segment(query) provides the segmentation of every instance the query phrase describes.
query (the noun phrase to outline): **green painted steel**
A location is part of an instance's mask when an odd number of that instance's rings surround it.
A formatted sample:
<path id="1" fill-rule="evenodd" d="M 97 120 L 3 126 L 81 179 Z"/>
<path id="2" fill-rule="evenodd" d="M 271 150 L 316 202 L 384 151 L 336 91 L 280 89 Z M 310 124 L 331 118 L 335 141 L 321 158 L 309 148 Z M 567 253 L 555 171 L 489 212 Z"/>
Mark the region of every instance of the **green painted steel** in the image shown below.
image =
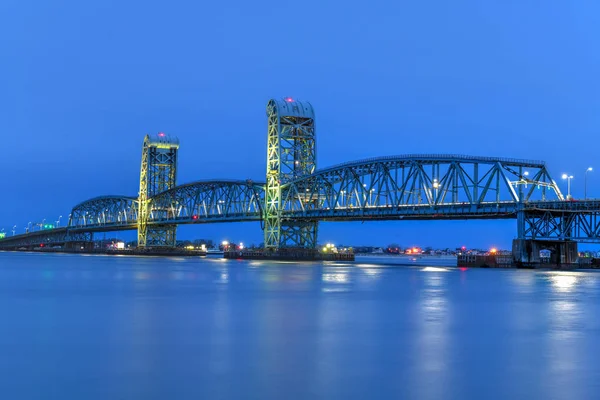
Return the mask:
<path id="1" fill-rule="evenodd" d="M 282 186 L 289 182 L 311 175 L 316 169 L 316 135 L 314 113 L 311 103 L 297 101 L 289 97 L 282 100 L 270 100 L 267 105 L 268 129 L 267 163 L 264 214 L 264 244 L 265 248 L 274 250 L 279 248 L 290 247 L 315 248 L 317 243 L 318 220 L 312 219 L 286 219 L 282 214 Z"/>

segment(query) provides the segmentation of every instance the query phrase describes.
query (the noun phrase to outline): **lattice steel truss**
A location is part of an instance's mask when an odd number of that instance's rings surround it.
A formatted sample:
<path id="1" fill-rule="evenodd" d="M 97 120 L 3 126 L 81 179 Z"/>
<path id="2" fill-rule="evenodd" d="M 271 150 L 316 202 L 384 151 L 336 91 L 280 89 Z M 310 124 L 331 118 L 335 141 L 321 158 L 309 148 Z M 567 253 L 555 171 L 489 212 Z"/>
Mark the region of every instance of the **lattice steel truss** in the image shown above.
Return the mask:
<path id="1" fill-rule="evenodd" d="M 150 198 L 176 186 L 177 160 L 179 142 L 177 138 L 172 138 L 162 133 L 155 135 L 146 135 L 142 151 L 142 158 L 140 178 L 138 230 L 138 247 L 174 247 L 176 243 L 176 231 L 177 225 L 173 224 L 156 225 L 148 226 L 148 220 L 151 213 Z"/>
<path id="2" fill-rule="evenodd" d="M 8 237 L 0 241 L 0 249 L 11 249 L 43 247 L 62 246 L 74 243 L 90 243 L 93 239 L 93 232 L 81 232 L 69 230 L 68 228 L 55 228 L 46 230 L 33 232 L 25 234 L 17 235 Z"/>
<path id="3" fill-rule="evenodd" d="M 515 218 L 518 204 L 538 200 L 563 200 L 562 193 L 549 174 L 543 162 L 522 160 L 452 155 L 407 155 L 372 159 L 343 164 L 318 171 L 311 175 L 282 185 L 282 199 L 283 219 L 304 219 L 335 220 L 412 218 L 416 219 L 433 218 Z"/>
<path id="4" fill-rule="evenodd" d="M 287 247 L 299 247 L 312 248 L 316 247 L 318 222 L 314 220 L 305 219 L 301 221 L 284 220 L 282 214 L 282 186 L 293 180 L 300 179 L 313 173 L 316 168 L 316 137 L 314 111 L 310 103 L 296 101 L 290 98 L 280 100 L 270 100 L 267 106 L 268 126 L 267 171 L 266 193 L 264 212 L 265 228 L 264 226 L 265 247 L 271 249 Z"/>
<path id="5" fill-rule="evenodd" d="M 104 196 L 91 199 L 83 202 L 75 206 L 72 210 L 69 218 L 68 227 L 73 228 L 96 227 L 102 226 L 106 227 L 127 225 L 130 226 L 137 223 L 138 219 L 138 201 L 135 197 L 119 196 Z"/>
<path id="6" fill-rule="evenodd" d="M 600 242 L 600 200 L 577 202 L 544 202 L 527 204 L 519 217 L 523 221 L 519 221 L 519 238 L 545 240 L 571 240 L 581 242 L 596 243 Z"/>
<path id="7" fill-rule="evenodd" d="M 90 241 L 94 232 L 138 229 L 138 246 L 175 246 L 176 225 L 213 222 L 263 221 L 265 246 L 271 249 L 290 247 L 314 248 L 317 242 L 318 221 L 349 221 L 415 219 L 483 219 L 516 218 L 519 239 L 600 241 L 600 200 L 580 202 L 565 201 L 556 183 L 551 177 L 544 162 L 487 157 L 475 157 L 456 155 L 410 155 L 377 158 L 347 163 L 316 171 L 316 141 L 314 112 L 311 104 L 288 99 L 269 101 L 267 106 L 268 126 L 267 179 L 265 184 L 248 181 L 202 181 L 175 187 L 179 141 L 162 134 L 147 136 L 144 140 L 138 197 L 107 196 L 91 199 L 74 207 L 70 216 L 68 227 L 0 238 L 0 248 Z"/>
<path id="8" fill-rule="evenodd" d="M 161 224 L 175 222 L 179 223 L 245 221 L 259 220 L 262 214 L 261 209 L 264 196 L 264 184 L 250 181 L 238 181 L 213 180 L 196 182 L 179 186 L 159 194 L 150 199 L 150 210 L 149 224 Z"/>

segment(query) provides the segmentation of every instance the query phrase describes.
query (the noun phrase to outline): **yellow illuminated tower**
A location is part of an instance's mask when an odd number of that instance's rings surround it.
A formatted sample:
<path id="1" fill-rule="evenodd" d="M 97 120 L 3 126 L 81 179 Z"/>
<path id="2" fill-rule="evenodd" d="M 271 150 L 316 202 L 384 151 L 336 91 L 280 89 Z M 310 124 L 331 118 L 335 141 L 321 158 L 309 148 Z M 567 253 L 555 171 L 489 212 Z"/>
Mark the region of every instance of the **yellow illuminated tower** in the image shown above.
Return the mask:
<path id="1" fill-rule="evenodd" d="M 175 137 L 170 137 L 162 132 L 155 135 L 146 135 L 143 145 L 140 179 L 138 227 L 138 247 L 175 247 L 176 241 L 176 224 L 149 224 L 149 220 L 156 219 L 154 213 L 159 214 L 162 210 L 153 210 L 152 203 L 152 197 L 176 186 L 177 159 L 179 146 L 179 140 Z"/>

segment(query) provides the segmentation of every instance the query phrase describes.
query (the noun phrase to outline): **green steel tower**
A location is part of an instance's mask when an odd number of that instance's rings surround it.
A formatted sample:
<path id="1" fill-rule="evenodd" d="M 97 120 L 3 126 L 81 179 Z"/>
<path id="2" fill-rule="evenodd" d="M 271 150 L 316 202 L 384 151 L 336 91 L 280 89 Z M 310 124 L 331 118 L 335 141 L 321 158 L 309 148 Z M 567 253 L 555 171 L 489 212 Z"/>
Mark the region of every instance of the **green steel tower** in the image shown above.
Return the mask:
<path id="1" fill-rule="evenodd" d="M 152 214 L 155 219 L 159 219 L 164 210 L 153 210 L 152 205 L 152 197 L 176 186 L 177 158 L 179 146 L 178 138 L 172 138 L 161 132 L 156 135 L 146 135 L 143 145 L 140 179 L 140 188 L 138 200 L 139 204 L 138 227 L 138 247 L 174 247 L 176 243 L 176 231 L 177 225 L 173 224 L 148 225 L 148 220 Z"/>
<path id="2" fill-rule="evenodd" d="M 318 222 L 314 220 L 287 220 L 282 217 L 282 195 L 285 191 L 287 183 L 314 173 L 316 166 L 316 140 L 314 110 L 310 103 L 297 101 L 291 98 L 287 98 L 280 100 L 270 100 L 267 105 L 268 127 L 267 171 L 264 215 L 264 242 L 265 248 L 274 250 L 281 248 L 299 247 L 304 248 L 316 248 Z"/>

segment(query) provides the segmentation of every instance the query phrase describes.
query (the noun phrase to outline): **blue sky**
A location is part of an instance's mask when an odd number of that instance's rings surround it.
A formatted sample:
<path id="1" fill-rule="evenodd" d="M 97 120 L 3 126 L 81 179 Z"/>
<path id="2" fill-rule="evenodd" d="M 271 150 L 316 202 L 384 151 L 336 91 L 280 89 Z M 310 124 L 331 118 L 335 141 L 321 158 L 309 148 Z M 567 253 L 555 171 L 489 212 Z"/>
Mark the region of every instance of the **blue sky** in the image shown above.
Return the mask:
<path id="1" fill-rule="evenodd" d="M 179 183 L 211 178 L 264 179 L 266 151 L 266 103 L 270 98 L 287 96 L 310 101 L 316 109 L 318 129 L 318 163 L 320 167 L 360 158 L 408 153 L 456 153 L 546 160 L 556 180 L 563 171 L 573 174 L 574 197 L 583 196 L 583 173 L 588 166 L 598 167 L 588 178 L 588 194 L 600 197 L 600 162 L 596 166 L 600 111 L 600 4 L 594 1 L 370 1 L 316 1 L 292 2 L 104 1 L 100 2 L 3 0 L 0 4 L 0 121 L 2 125 L 3 166 L 1 170 L 0 227 L 24 226 L 30 221 L 67 215 L 72 205 L 101 194 L 137 194 L 141 144 L 145 134 L 163 131 L 181 138 Z M 515 221 L 458 222 L 398 222 L 321 224 L 320 239 L 346 243 L 452 246 L 508 247 L 516 231 Z M 181 228 L 180 237 L 207 237 L 259 243 L 263 234 L 256 223 Z"/>

